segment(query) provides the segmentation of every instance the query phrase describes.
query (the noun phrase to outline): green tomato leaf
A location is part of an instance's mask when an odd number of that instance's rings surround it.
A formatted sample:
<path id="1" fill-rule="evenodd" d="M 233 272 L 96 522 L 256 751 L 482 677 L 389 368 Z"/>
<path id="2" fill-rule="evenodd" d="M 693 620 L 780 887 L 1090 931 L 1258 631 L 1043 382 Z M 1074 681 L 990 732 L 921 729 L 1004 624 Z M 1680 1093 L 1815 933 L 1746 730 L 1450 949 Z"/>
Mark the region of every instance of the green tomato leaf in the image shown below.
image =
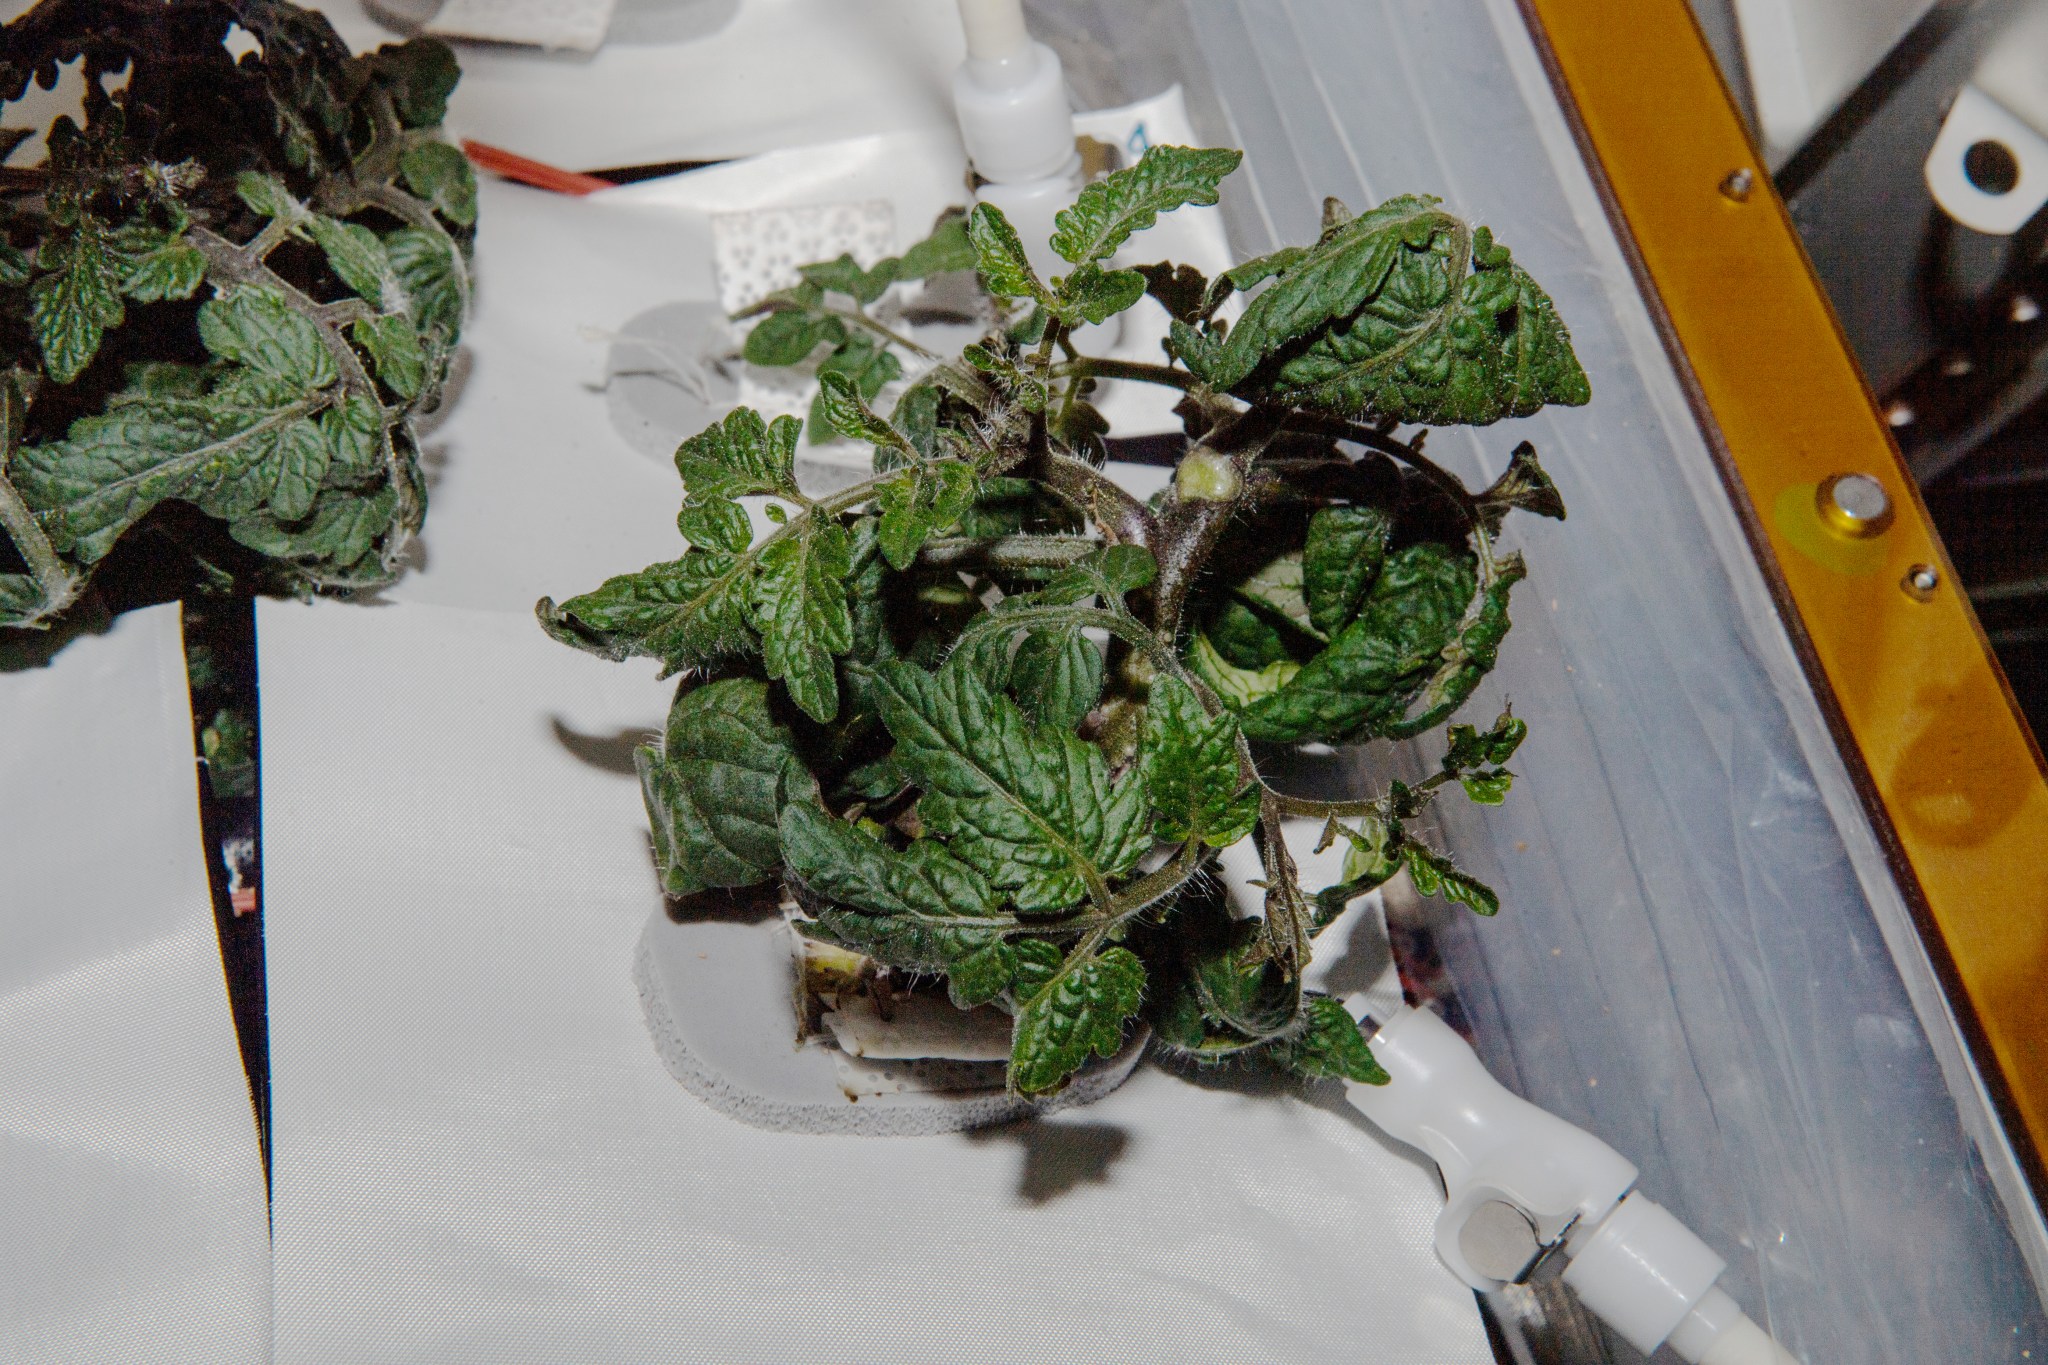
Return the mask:
<path id="1" fill-rule="evenodd" d="M 976 252 L 976 264 L 986 288 L 995 295 L 1031 300 L 1050 307 L 1056 302 L 1035 273 L 1014 228 L 1000 210 L 991 204 L 983 203 L 975 206 L 967 219 L 967 235 Z"/>
<path id="2" fill-rule="evenodd" d="M 335 360 L 324 344 L 317 326 L 290 306 L 281 293 L 263 286 L 243 286 L 200 305 L 198 317 L 199 335 L 208 350 L 221 359 L 245 365 L 262 374 L 307 390 L 333 385 L 338 376 Z"/>
<path id="3" fill-rule="evenodd" d="M 407 187 L 451 223 L 465 227 L 475 225 L 477 213 L 477 188 L 473 170 L 467 158 L 458 148 L 442 142 L 428 141 L 411 147 L 400 159 L 400 170 Z"/>
<path id="4" fill-rule="evenodd" d="M 1448 748 L 1442 764 L 1444 770 L 1454 775 L 1490 764 L 1497 765 L 1508 762 L 1527 735 L 1527 724 L 1509 711 L 1505 711 L 1489 730 L 1482 732 L 1470 725 L 1453 725 L 1447 731 Z"/>
<path id="5" fill-rule="evenodd" d="M 917 464 L 881 489 L 877 500 L 880 511 L 878 530 L 880 551 L 894 569 L 908 570 L 927 538 L 944 534 L 955 527 L 973 503 L 978 483 L 973 468 L 962 461 L 948 460 Z M 913 449 L 905 458 L 915 457 Z"/>
<path id="6" fill-rule="evenodd" d="M 1383 564 L 1392 530 L 1392 518 L 1385 509 L 1370 506 L 1322 507 L 1311 517 L 1302 564 L 1305 594 L 1310 624 L 1325 637 L 1336 634 L 1356 616 Z"/>
<path id="7" fill-rule="evenodd" d="M 657 862 L 668 895 L 690 895 L 709 888 L 750 886 L 769 877 L 782 858 L 778 824 L 786 805 L 809 799 L 816 786 L 797 751 L 791 732 L 771 715 L 768 684 L 752 677 L 681 687 L 670 710 L 662 745 L 637 749 L 634 760 L 652 826 Z"/>
<path id="8" fill-rule="evenodd" d="M 803 931 L 911 971 L 947 973 L 952 1001 L 963 1008 L 985 1003 L 1011 986 L 1017 955 L 1005 938 L 1020 927 L 1015 916 L 999 909 L 999 897 L 982 877 L 931 839 L 916 840 L 902 853 L 812 805 L 791 805 L 782 813 L 782 853 L 791 875 L 808 890 L 840 904 L 821 911 Z"/>
<path id="9" fill-rule="evenodd" d="M 307 215 L 304 206 L 294 197 L 280 178 L 253 171 L 244 171 L 238 175 L 235 185 L 236 194 L 249 209 L 265 218 L 281 220 L 288 224 L 296 224 Z"/>
<path id="10" fill-rule="evenodd" d="M 323 395 L 305 396 L 281 382 L 241 370 L 204 398 L 167 398 L 130 390 L 101 413 L 74 421 L 64 441 L 17 450 L 9 471 L 23 497 L 37 513 L 54 549 L 89 564 L 104 558 L 120 535 L 162 501 L 175 498 L 193 502 L 211 516 L 242 518 L 263 507 L 303 516 L 327 466 L 328 448 L 310 417 L 326 404 Z"/>
<path id="11" fill-rule="evenodd" d="M 1229 847 L 1249 834 L 1260 816 L 1259 790 L 1240 773 L 1237 754 L 1238 724 L 1229 713 L 1208 718 L 1191 686 L 1171 676 L 1155 680 L 1147 707 L 1140 746 L 1139 763 L 1150 800 L 1159 817 L 1158 836 L 1174 842 L 1197 839 L 1215 848 Z"/>
<path id="12" fill-rule="evenodd" d="M 142 256 L 129 266 L 122 281 L 121 292 L 141 303 L 189 298 L 205 279 L 206 259 L 199 250 L 181 239 L 171 239 Z"/>
<path id="13" fill-rule="evenodd" d="M 271 513 L 259 511 L 229 522 L 229 534 L 237 541 L 268 557 L 308 564 L 324 564 L 339 572 L 361 563 L 393 527 L 397 495 L 388 485 L 368 495 L 330 490 L 320 496 L 309 517 L 288 525 Z"/>
<path id="14" fill-rule="evenodd" d="M 1388 1083 L 1391 1077 L 1375 1059 L 1355 1020 L 1339 1001 L 1321 996 L 1308 996 L 1302 1003 L 1302 1030 L 1292 1038 L 1275 1045 L 1274 1052 L 1278 1061 L 1298 1074 L 1311 1079 L 1340 1079 L 1362 1084 L 1383 1085 Z"/>
<path id="15" fill-rule="evenodd" d="M 1047 629 L 1027 633 L 1011 659 L 1010 682 L 1020 706 L 1035 725 L 1043 729 L 1071 731 L 1077 728 L 1099 701 L 1105 678 L 1104 656 L 1098 645 L 1078 630 Z"/>
<path id="16" fill-rule="evenodd" d="M 771 494 L 794 500 L 799 496 L 794 477 L 794 452 L 800 428 L 795 418 L 785 416 L 766 424 L 758 412 L 745 407 L 736 409 L 723 420 L 684 442 L 676 453 L 675 461 L 687 493 L 693 499 L 727 498 L 751 494 Z"/>
<path id="17" fill-rule="evenodd" d="M 1059 281 L 1059 310 L 1070 326 L 1080 321 L 1098 324 L 1136 304 L 1146 293 L 1146 277 L 1136 269 L 1105 272 L 1092 264 L 1081 266 Z"/>
<path id="18" fill-rule="evenodd" d="M 1111 1057 L 1122 1047 L 1126 1023 L 1142 1004 L 1146 981 L 1143 963 L 1127 949 L 1113 946 L 1097 955 L 1076 951 L 1047 982 L 1024 1001 L 1016 1017 L 1007 1083 L 1023 1095 L 1051 1094 L 1062 1087 L 1091 1056 Z"/>
<path id="19" fill-rule="evenodd" d="M 1455 221 L 1435 208 L 1436 200 L 1426 196 L 1403 196 L 1387 202 L 1291 259 L 1276 255 L 1251 264 L 1276 263 L 1274 283 L 1251 302 L 1212 357 L 1204 356 L 1203 376 L 1219 387 L 1236 389 L 1269 358 L 1336 321 L 1349 317 L 1381 292 L 1406 241 L 1419 230 L 1427 233 Z M 1241 290 L 1259 277 L 1256 272 L 1243 267 L 1231 276 Z M 1187 356 L 1191 367 L 1198 357 Z"/>
<path id="20" fill-rule="evenodd" d="M 902 660 L 879 669 L 876 692 L 884 723 L 897 742 L 896 760 L 925 793 L 918 808 L 927 827 L 1026 913 L 1058 912 L 1089 896 L 1103 897 L 1109 881 L 1130 871 L 1148 847 L 1143 782 L 1131 775 L 1112 785 L 1103 752 L 1071 733 L 1035 729 L 1012 700 L 992 691 L 960 654 L 934 674 Z"/>
<path id="21" fill-rule="evenodd" d="M 1064 605 L 1082 603 L 1099 596 L 1111 608 L 1121 608 L 1126 594 L 1150 585 L 1157 574 L 1156 561 L 1148 548 L 1135 545 L 1111 545 L 1097 550 L 1054 574 L 1041 589 L 1030 597 L 1031 602 Z"/>
<path id="22" fill-rule="evenodd" d="M 851 254 L 844 253 L 834 261 L 799 266 L 799 272 L 804 281 L 822 290 L 843 294 L 851 297 L 864 306 L 877 301 L 896 280 L 899 262 L 894 258 L 884 258 L 871 270 L 862 268 Z"/>
<path id="23" fill-rule="evenodd" d="M 1550 299 L 1483 227 L 1472 232 L 1425 197 L 1404 196 L 1359 217 L 1334 222 L 1314 248 L 1280 268 L 1271 286 L 1255 298 L 1218 348 L 1188 358 L 1210 382 L 1251 399 L 1426 425 L 1479 424 L 1528 415 L 1549 403 L 1584 404 L 1590 390 Z"/>
<path id="24" fill-rule="evenodd" d="M 349 289 L 376 309 L 396 311 L 404 307 L 403 290 L 398 284 L 384 245 L 368 228 L 320 214 L 310 214 L 305 219 L 302 227 L 321 249 L 330 267 Z"/>
<path id="25" fill-rule="evenodd" d="M 595 590 L 557 605 L 550 598 L 541 598 L 535 612 L 546 633 L 561 642 L 613 660 L 642 655 L 662 660 L 664 676 L 730 656 L 755 653 L 759 646 L 751 610 L 756 568 L 752 556 L 694 549 L 680 559 L 610 579 Z"/>
<path id="26" fill-rule="evenodd" d="M 1514 775 L 1506 769 L 1494 769 L 1481 772 L 1467 773 L 1460 777 L 1460 783 L 1469 798 L 1477 804 L 1498 805 L 1503 803 L 1511 785 Z"/>
<path id="27" fill-rule="evenodd" d="M 797 365 L 807 360 L 819 345 L 828 341 L 835 343 L 845 340 L 845 326 L 834 318 L 818 316 L 797 308 L 786 308 L 771 312 L 749 331 L 743 346 L 743 356 L 752 364 L 777 367 Z"/>
<path id="28" fill-rule="evenodd" d="M 1523 441 L 1514 448 L 1508 469 L 1479 498 L 1480 513 L 1491 525 L 1497 527 L 1508 510 L 1525 510 L 1539 516 L 1562 521 L 1566 518 L 1566 506 L 1554 483 L 1538 462 L 1536 450 L 1530 442 Z"/>
<path id="29" fill-rule="evenodd" d="M 1360 817 L 1356 828 L 1332 822 L 1325 834 L 1325 840 L 1341 835 L 1348 842 L 1339 882 L 1317 893 L 1314 926 L 1318 929 L 1325 927 L 1339 916 L 1350 902 L 1382 885 L 1402 868 L 1400 825 L 1372 816 Z"/>
<path id="30" fill-rule="evenodd" d="M 895 451 L 900 458 L 913 461 L 919 454 L 903 434 L 867 406 L 854 379 L 842 372 L 824 371 L 819 374 L 821 410 L 829 427 L 845 437 Z"/>
<path id="31" fill-rule="evenodd" d="M 1498 895 L 1490 887 L 1464 873 L 1447 858 L 1416 842 L 1406 841 L 1401 848 L 1402 859 L 1418 892 L 1425 896 L 1441 895 L 1446 900 L 1465 905 L 1482 916 L 1493 916 L 1499 909 Z"/>
<path id="32" fill-rule="evenodd" d="M 120 324 L 125 315 L 120 293 L 122 269 L 103 224 L 93 215 L 81 212 L 71 230 L 45 240 L 40 263 L 49 271 L 34 282 L 31 292 L 31 325 L 50 377 L 59 384 L 68 383 L 84 370 L 97 352 L 105 330 Z"/>
<path id="33" fill-rule="evenodd" d="M 351 327 L 352 339 L 370 355 L 379 379 L 399 397 L 407 399 L 416 398 L 426 382 L 427 358 L 411 321 L 401 313 L 358 320 Z"/>
<path id="34" fill-rule="evenodd" d="M 0 237 L 0 285 L 16 286 L 27 282 L 32 272 L 32 264 L 27 254 Z"/>
<path id="35" fill-rule="evenodd" d="M 968 236 L 966 215 L 955 211 L 942 219 L 927 238 L 906 250 L 896 268 L 897 278 L 904 280 L 923 279 L 937 274 L 974 269 L 978 262 L 977 249 Z"/>
<path id="36" fill-rule="evenodd" d="M 382 46 L 355 59 L 358 66 L 366 68 L 373 80 L 390 93 L 396 115 L 405 128 L 427 128 L 439 125 L 445 118 L 447 99 L 457 85 L 460 73 L 454 54 L 448 45 L 434 38 L 418 37 L 401 44 Z"/>
<path id="37" fill-rule="evenodd" d="M 1426 687 L 1458 634 L 1464 613 L 1475 596 L 1475 570 L 1470 554 L 1436 542 L 1421 542 L 1393 553 L 1368 593 L 1363 611 L 1275 692 L 1246 705 L 1240 717 L 1246 735 L 1258 741 L 1289 743 L 1317 739 L 1335 743 L 1382 734 L 1403 722 L 1408 703 Z"/>
<path id="38" fill-rule="evenodd" d="M 1497 661 L 1499 647 L 1511 624 L 1508 611 L 1511 588 L 1527 575 L 1522 557 L 1513 554 L 1495 564 L 1473 610 L 1469 610 L 1451 643 L 1442 650 L 1437 668 L 1410 701 L 1403 716 L 1383 723 L 1383 733 L 1390 738 L 1407 738 L 1440 724 L 1462 706 Z"/>
<path id="39" fill-rule="evenodd" d="M 451 338 L 460 330 L 464 311 L 463 272 L 450 241 L 443 234 L 425 228 L 407 227 L 390 232 L 382 239 L 386 255 L 404 290 L 415 326 L 422 332 L 438 329 Z"/>
<path id="40" fill-rule="evenodd" d="M 1247 667 L 1226 656 L 1206 633 L 1197 633 L 1192 639 L 1186 657 L 1189 668 L 1231 705 L 1242 709 L 1279 692 L 1301 669 L 1301 663 L 1283 656 L 1254 667 Z"/>
<path id="41" fill-rule="evenodd" d="M 753 609 L 768 674 L 785 683 L 794 702 L 820 723 L 832 721 L 840 709 L 835 657 L 852 646 L 852 625 L 845 584 L 851 570 L 851 538 L 844 528 L 807 517 L 786 536 L 767 545 L 760 553 Z"/>
<path id="42" fill-rule="evenodd" d="M 902 374 L 902 364 L 894 353 L 862 333 L 850 333 L 826 358 L 819 367 L 820 384 L 827 375 L 842 376 L 852 381 L 856 393 L 863 401 L 875 399 L 885 385 Z M 808 424 L 808 437 L 814 443 L 824 443 L 834 438 L 835 430 L 827 415 L 828 400 L 822 387 L 813 401 Z"/>
<path id="43" fill-rule="evenodd" d="M 278 466 L 276 486 L 269 499 L 270 510 L 283 522 L 297 521 L 310 513 L 322 485 L 331 454 L 331 447 L 314 421 L 301 419 L 283 428 L 279 435 L 275 460 Z"/>
<path id="44" fill-rule="evenodd" d="M 750 547 L 753 536 L 752 524 L 744 508 L 729 498 L 715 497 L 687 502 L 677 517 L 678 530 L 691 545 L 701 550 L 743 553 Z"/>
<path id="45" fill-rule="evenodd" d="M 331 486 L 350 486 L 360 484 L 380 472 L 385 462 L 381 448 L 382 416 L 377 404 L 366 398 L 352 395 L 321 414 L 319 425 L 329 450 L 326 481 Z"/>
<path id="46" fill-rule="evenodd" d="M 1218 186 L 1240 163 L 1243 153 L 1230 149 L 1197 149 L 1174 146 L 1150 147 L 1136 164 L 1085 186 L 1074 204 L 1057 215 L 1051 245 L 1066 260 L 1080 266 L 1110 258 L 1131 234 L 1152 226 L 1158 215 L 1186 204 L 1212 205 L 1218 202 Z"/>

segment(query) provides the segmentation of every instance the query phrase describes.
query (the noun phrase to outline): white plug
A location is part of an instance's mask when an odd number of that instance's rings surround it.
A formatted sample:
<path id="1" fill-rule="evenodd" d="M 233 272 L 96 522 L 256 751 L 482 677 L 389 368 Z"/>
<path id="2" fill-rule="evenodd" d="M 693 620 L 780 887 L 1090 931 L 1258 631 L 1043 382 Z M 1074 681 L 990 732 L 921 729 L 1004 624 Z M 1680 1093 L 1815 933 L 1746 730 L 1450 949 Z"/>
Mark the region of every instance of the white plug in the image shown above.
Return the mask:
<path id="1" fill-rule="evenodd" d="M 1602 1141 L 1507 1091 L 1489 1074 L 1466 1043 L 1433 1013 L 1403 1006 L 1373 1037 L 1373 1051 L 1393 1079 L 1384 1086 L 1350 1085 L 1349 1102 L 1389 1134 L 1426 1152 L 1442 1170 L 1448 1201 L 1436 1224 L 1435 1248 L 1447 1267 L 1475 1289 L 1490 1290 L 1519 1279 L 1559 1240 L 1571 1262 L 1562 1277 L 1586 1306 L 1646 1355 L 1664 1344 L 1695 1365 L 1798 1365 L 1715 1284 L 1727 1263 L 1669 1212 L 1633 1190 L 1638 1168 Z"/>
<path id="2" fill-rule="evenodd" d="M 1050 48 L 1028 38 L 1019 0 L 959 0 L 969 53 L 952 78 L 956 115 L 968 157 L 983 182 L 977 197 L 1000 208 L 1017 231 L 1034 268 L 1043 278 L 1065 273 L 1069 268 L 1049 247 L 1055 215 L 1073 201 L 1081 186 L 1081 166 L 1061 62 Z"/>

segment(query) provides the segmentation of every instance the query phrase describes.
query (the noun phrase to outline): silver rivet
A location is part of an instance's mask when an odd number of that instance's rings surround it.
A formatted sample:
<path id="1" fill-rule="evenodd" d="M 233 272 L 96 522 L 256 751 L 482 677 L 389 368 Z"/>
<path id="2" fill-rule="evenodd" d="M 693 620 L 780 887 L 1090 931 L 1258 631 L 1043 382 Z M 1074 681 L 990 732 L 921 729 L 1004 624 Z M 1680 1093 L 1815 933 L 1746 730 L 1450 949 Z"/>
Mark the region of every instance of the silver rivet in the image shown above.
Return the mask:
<path id="1" fill-rule="evenodd" d="M 1903 400 L 1894 400 L 1886 406 L 1884 415 L 1888 424 L 1895 429 L 1911 425 L 1917 418 L 1917 413 L 1911 405 Z"/>
<path id="2" fill-rule="evenodd" d="M 1720 182 L 1719 190 L 1727 198 L 1735 202 L 1745 202 L 1749 197 L 1754 187 L 1755 177 L 1752 171 L 1746 167 L 1733 170 Z"/>
<path id="3" fill-rule="evenodd" d="M 1901 583 L 1902 589 L 1915 600 L 1924 602 L 1930 600 L 1940 584 L 1940 575 L 1934 567 L 1926 564 L 1917 564 L 1910 567 Z"/>
<path id="4" fill-rule="evenodd" d="M 2009 317 L 2013 323 L 2022 325 L 2034 322 L 2041 316 L 2041 308 L 2038 302 L 2029 295 L 2023 293 L 2015 296 L 2009 306 Z"/>
<path id="5" fill-rule="evenodd" d="M 1894 515 L 1892 502 L 1883 485 L 1874 477 L 1864 473 L 1850 472 L 1831 476 L 1817 488 L 1817 504 L 1823 520 L 1839 533 L 1857 538 L 1875 536 L 1889 527 Z"/>
<path id="6" fill-rule="evenodd" d="M 1534 1262 L 1541 1246 L 1532 1223 L 1520 1209 L 1501 1200 L 1489 1200 L 1475 1207 L 1459 1231 L 1458 1245 L 1468 1264 L 1477 1273 L 1490 1279 L 1512 1282 L 1518 1281 Z"/>

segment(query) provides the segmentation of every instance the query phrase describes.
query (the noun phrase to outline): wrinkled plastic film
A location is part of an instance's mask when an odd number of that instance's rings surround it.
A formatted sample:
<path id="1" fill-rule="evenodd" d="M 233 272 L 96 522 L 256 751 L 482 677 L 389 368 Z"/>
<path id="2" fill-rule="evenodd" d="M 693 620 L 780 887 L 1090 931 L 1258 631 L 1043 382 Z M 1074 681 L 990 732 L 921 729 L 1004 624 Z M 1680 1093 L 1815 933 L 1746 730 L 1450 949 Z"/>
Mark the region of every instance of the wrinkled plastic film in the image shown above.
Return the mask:
<path id="1" fill-rule="evenodd" d="M 1248 157 L 1225 199 L 1241 251 L 1314 239 L 1324 194 L 1361 207 L 1401 192 L 1437 193 L 1459 214 L 1494 226 L 1555 299 L 1594 384 L 1594 405 L 1432 438 L 1432 454 L 1475 484 L 1492 478 L 1518 439 L 1533 440 L 1572 510 L 1567 525 L 1517 518 L 1508 538 L 1531 562 L 1501 666 L 1470 708 L 1483 721 L 1508 699 L 1531 724 L 1513 796 L 1497 811 L 1444 803 L 1443 835 L 1461 860 L 1503 892 L 1500 919 L 1445 918 L 1441 942 L 1486 1060 L 1517 1089 L 1611 1142 L 1643 1167 L 1643 1185 L 1730 1258 L 1728 1287 L 1791 1348 L 1813 1362 L 2013 1358 L 2048 1341 L 2038 1289 L 2021 1248 L 2039 1235 L 2024 1193 L 1711 460 L 1519 17 L 1510 1 L 1183 0 L 1184 22 L 1149 22 L 1147 64 L 1168 66 Z M 1070 29 L 1131 48 L 1101 5 L 1047 5 Z"/>

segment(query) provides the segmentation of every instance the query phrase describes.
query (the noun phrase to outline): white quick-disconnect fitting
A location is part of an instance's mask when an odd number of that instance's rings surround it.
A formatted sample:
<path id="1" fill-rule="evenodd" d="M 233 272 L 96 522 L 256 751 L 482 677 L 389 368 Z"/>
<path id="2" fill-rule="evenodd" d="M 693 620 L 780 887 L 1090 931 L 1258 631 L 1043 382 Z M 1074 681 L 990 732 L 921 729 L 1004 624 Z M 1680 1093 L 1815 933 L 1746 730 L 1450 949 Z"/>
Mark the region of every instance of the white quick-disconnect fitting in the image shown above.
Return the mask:
<path id="1" fill-rule="evenodd" d="M 1063 274 L 1068 267 L 1049 248 L 1055 214 L 1073 201 L 1081 186 L 1081 166 L 1061 62 L 1051 49 L 1028 38 L 1019 0 L 959 0 L 969 53 L 952 80 L 956 111 L 963 142 L 974 169 L 983 181 L 978 197 L 1002 210 L 1017 232 L 1035 269 L 1044 277 Z"/>
<path id="2" fill-rule="evenodd" d="M 1683 1359 L 1708 1365 L 1798 1365 L 1715 1284 L 1726 1262 L 1668 1212 L 1632 1189 L 1638 1168 L 1602 1141 L 1507 1091 L 1488 1073 L 1467 1044 L 1431 1012 L 1403 1007 L 1372 1038 L 1373 1051 L 1393 1079 L 1384 1086 L 1348 1086 L 1349 1102 L 1389 1134 L 1426 1152 L 1442 1170 L 1448 1200 L 1436 1223 L 1435 1248 L 1447 1267 L 1475 1289 L 1490 1290 L 1520 1279 L 1559 1240 L 1571 1261 L 1562 1278 L 1589 1308 L 1645 1355 L 1668 1342 Z"/>
<path id="3" fill-rule="evenodd" d="M 969 159 L 983 179 L 1000 184 L 1016 184 L 1060 176 L 1076 158 L 1074 129 L 1061 63 L 1051 49 L 1028 38 L 1018 0 L 959 0 L 969 53 L 953 78 L 956 112 Z"/>

